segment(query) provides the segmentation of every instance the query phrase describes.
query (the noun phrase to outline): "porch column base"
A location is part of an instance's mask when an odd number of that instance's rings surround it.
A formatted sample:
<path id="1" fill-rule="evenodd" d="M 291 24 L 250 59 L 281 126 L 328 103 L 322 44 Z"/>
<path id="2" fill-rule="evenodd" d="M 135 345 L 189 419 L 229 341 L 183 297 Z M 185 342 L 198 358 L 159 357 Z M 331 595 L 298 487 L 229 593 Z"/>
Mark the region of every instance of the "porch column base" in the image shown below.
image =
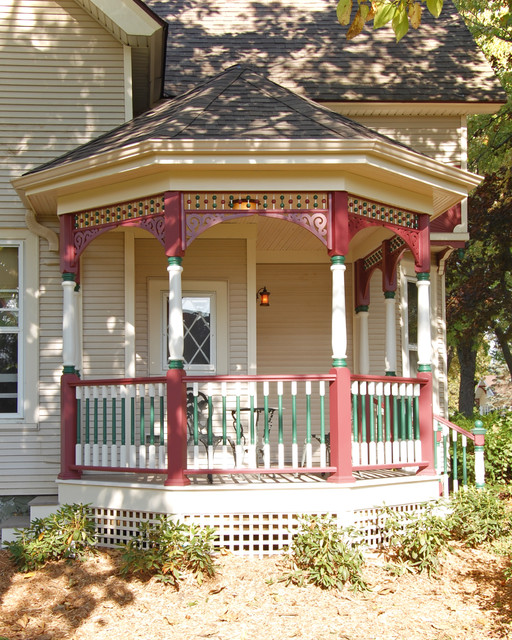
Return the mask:
<path id="1" fill-rule="evenodd" d="M 61 469 L 57 479 L 80 479 L 82 475 L 80 471 L 72 469 L 71 466 L 75 464 L 75 449 L 77 441 L 77 416 L 76 395 L 75 388 L 69 385 L 70 382 L 78 381 L 78 376 L 74 373 L 68 372 L 65 367 L 61 380 Z"/>
<path id="2" fill-rule="evenodd" d="M 429 371 L 422 371 L 419 366 L 418 378 L 427 382 L 422 386 L 419 399 L 420 441 L 421 439 L 422 459 L 429 464 L 419 471 L 417 475 L 422 475 L 431 476 L 436 475 L 436 471 L 434 463 L 434 455 L 435 435 L 433 425 L 432 384 L 432 373 Z"/>
<path id="3" fill-rule="evenodd" d="M 336 377 L 330 388 L 330 431 L 331 465 L 336 467 L 336 471 L 328 477 L 327 481 L 331 483 L 345 484 L 356 483 L 352 471 L 352 422 L 350 388 L 350 371 L 347 366 L 334 367 L 331 371 Z"/>
<path id="4" fill-rule="evenodd" d="M 185 373 L 182 368 L 177 367 L 167 370 L 167 439 L 168 471 L 164 486 L 185 486 L 190 484 L 190 480 L 185 475 L 187 464 L 187 426 L 186 403 L 186 388 L 184 382 Z"/>

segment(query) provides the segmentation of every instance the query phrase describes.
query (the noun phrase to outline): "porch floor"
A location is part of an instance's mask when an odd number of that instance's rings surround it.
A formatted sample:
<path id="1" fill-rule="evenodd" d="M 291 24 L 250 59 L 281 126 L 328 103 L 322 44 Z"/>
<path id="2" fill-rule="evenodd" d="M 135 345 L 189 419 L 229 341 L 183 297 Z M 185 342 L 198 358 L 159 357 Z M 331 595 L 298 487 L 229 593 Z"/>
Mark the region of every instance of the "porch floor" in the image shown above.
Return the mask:
<path id="1" fill-rule="evenodd" d="M 210 483 L 206 474 L 190 476 L 190 484 L 194 486 L 212 487 L 221 486 L 259 486 L 286 485 L 312 485 L 327 484 L 327 477 L 320 474 L 309 474 L 262 473 L 262 474 L 214 474 Z M 111 473 L 83 472 L 82 479 L 74 482 L 100 482 L 131 485 L 135 484 L 142 485 L 163 486 L 165 479 L 164 475 L 153 475 L 130 473 L 123 474 Z M 353 475 L 357 483 L 370 480 L 389 480 L 395 478 L 411 478 L 415 476 L 413 471 L 405 469 L 391 470 L 354 471 Z"/>

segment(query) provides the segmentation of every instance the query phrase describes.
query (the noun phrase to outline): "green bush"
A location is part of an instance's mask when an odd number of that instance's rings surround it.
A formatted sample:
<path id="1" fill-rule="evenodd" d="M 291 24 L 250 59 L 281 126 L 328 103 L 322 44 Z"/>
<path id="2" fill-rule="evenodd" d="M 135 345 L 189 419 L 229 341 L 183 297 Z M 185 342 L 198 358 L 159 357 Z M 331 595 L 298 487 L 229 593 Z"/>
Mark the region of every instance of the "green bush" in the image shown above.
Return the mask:
<path id="1" fill-rule="evenodd" d="M 353 590 L 366 590 L 368 586 L 361 573 L 364 563 L 361 542 L 355 539 L 354 532 L 350 529 L 339 528 L 331 517 L 303 516 L 300 520 L 301 528 L 294 538 L 288 557 L 288 562 L 291 570 L 280 579 L 288 584 L 295 584 L 301 586 L 308 584 L 313 584 L 326 589 L 336 588 L 340 589 L 348 582 Z"/>
<path id="2" fill-rule="evenodd" d="M 194 524 L 186 524 L 173 521 L 170 516 L 161 515 L 156 524 L 150 523 L 140 523 L 139 528 L 139 534 L 130 540 L 123 548 L 121 571 L 121 575 L 135 574 L 145 578 L 155 575 L 157 579 L 178 589 L 182 576 L 182 572 L 192 573 L 200 584 L 205 577 L 213 577 L 215 573 L 213 553 L 213 546 L 216 536 L 215 529 L 208 527 L 202 528 Z"/>
<path id="3" fill-rule="evenodd" d="M 490 542 L 509 535 L 512 530 L 512 518 L 498 490 L 488 487 L 481 490 L 470 488 L 460 491 L 453 496 L 450 503 L 451 512 L 447 520 L 447 525 L 453 538 L 462 541 L 465 545 L 473 547 L 486 542 Z"/>
<path id="4" fill-rule="evenodd" d="M 441 553 L 448 548 L 449 532 L 445 516 L 435 513 L 438 505 L 431 505 L 425 512 L 417 514 L 413 513 L 398 513 L 389 508 L 384 508 L 382 512 L 383 520 L 383 536 L 385 541 L 383 545 L 383 553 L 393 562 L 388 569 L 394 572 L 401 572 L 408 570 L 419 572 L 425 571 L 430 575 L 439 569 Z"/>
<path id="5" fill-rule="evenodd" d="M 82 559 L 95 551 L 95 528 L 88 504 L 63 505 L 56 513 L 43 518 L 33 520 L 28 528 L 14 530 L 17 538 L 6 545 L 18 569 L 24 572 L 36 570 L 43 566 L 50 561 L 71 558 Z"/>

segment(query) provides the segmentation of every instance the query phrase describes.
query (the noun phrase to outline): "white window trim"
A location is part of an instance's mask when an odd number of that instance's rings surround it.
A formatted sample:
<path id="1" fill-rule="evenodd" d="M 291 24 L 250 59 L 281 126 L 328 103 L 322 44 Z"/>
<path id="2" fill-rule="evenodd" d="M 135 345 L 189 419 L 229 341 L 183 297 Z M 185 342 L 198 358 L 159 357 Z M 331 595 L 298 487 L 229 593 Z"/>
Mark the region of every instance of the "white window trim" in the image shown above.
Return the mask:
<path id="1" fill-rule="evenodd" d="M 228 373 L 228 287 L 226 281 L 194 281 L 182 280 L 182 295 L 185 296 L 189 293 L 200 294 L 213 294 L 215 301 L 215 308 L 214 331 L 215 343 L 213 347 L 215 354 L 215 369 L 195 366 L 186 368 L 191 374 L 202 375 L 222 375 Z M 166 317 L 165 306 L 163 302 L 164 297 L 168 295 L 169 288 L 168 279 L 152 278 L 148 280 L 148 296 L 149 318 L 148 330 L 149 354 L 149 375 L 161 375 L 167 372 L 167 368 L 164 355 L 167 351 L 167 329 L 165 325 Z"/>
<path id="2" fill-rule="evenodd" d="M 18 368 L 18 380 L 19 412 L 15 414 L 0 414 L 0 430 L 38 429 L 39 407 L 39 244 L 38 237 L 28 231 L 2 229 L 2 238 L 0 242 L 2 246 L 19 246 L 19 279 L 20 299 L 19 334 L 20 338 L 18 348 L 19 359 Z"/>

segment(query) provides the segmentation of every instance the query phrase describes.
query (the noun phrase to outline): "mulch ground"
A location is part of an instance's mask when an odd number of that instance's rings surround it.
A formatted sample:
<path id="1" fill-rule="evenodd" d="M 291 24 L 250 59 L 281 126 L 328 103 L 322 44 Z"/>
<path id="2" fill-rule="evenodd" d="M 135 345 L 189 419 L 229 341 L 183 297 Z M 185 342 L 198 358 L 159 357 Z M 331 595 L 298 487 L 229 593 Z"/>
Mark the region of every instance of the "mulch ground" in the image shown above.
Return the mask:
<path id="1" fill-rule="evenodd" d="M 284 573 L 280 557 L 252 559 L 223 554 L 218 557 L 216 578 L 199 585 L 191 578 L 186 578 L 178 592 L 156 581 L 125 580 L 119 576 L 119 554 L 107 550 L 84 562 L 53 563 L 36 572 L 25 574 L 17 573 L 6 551 L 0 551 L 0 638 L 11 640 L 58 640 L 62 639 L 129 640 L 192 640 L 208 638 L 214 640 L 283 640 L 297 638 L 304 640 L 490 640 L 512 637 L 512 585 L 504 580 L 505 559 L 482 550 L 469 550 L 457 547 L 444 558 L 441 571 L 436 577 L 408 573 L 396 578 L 383 570 L 383 560 L 377 555 L 369 555 L 364 575 L 371 582 L 371 591 L 355 593 L 346 588 L 342 591 L 327 591 L 314 587 L 285 586 L 278 578 Z"/>

